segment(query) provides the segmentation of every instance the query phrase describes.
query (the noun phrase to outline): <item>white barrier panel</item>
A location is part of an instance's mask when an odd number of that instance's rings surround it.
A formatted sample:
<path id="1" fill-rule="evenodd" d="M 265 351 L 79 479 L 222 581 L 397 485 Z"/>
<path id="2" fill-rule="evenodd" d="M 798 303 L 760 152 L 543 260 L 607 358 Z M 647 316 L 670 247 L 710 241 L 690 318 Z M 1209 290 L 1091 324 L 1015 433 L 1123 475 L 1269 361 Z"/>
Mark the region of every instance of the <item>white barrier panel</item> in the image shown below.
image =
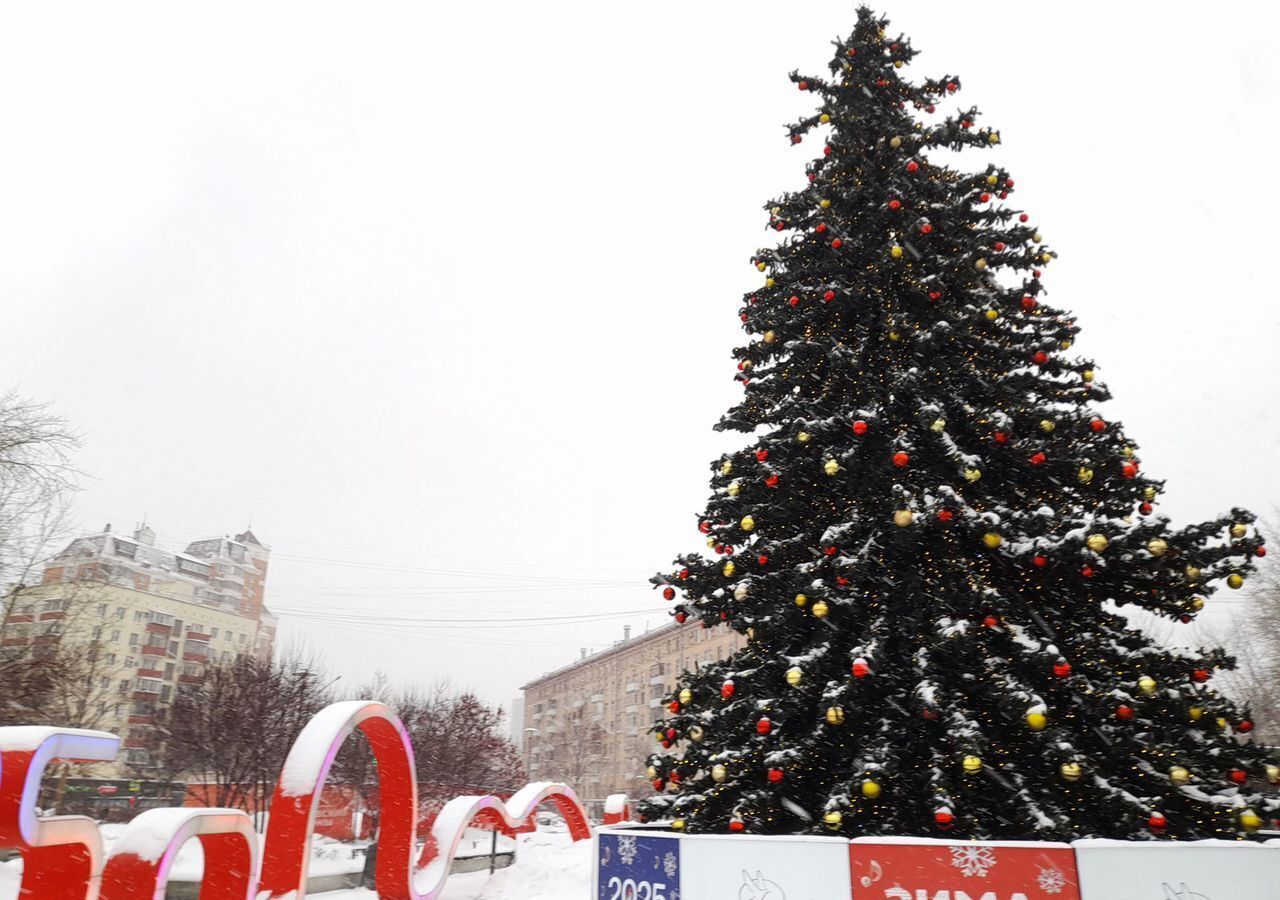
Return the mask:
<path id="1" fill-rule="evenodd" d="M 1080 900 L 1075 860 L 1070 844 L 1047 842 L 970 842 L 917 838 L 856 838 L 849 845 L 853 900 L 1036 900 Z M 1126 895 L 1126 900 L 1138 900 L 1139 895 Z"/>
<path id="2" fill-rule="evenodd" d="M 1276 900 L 1280 895 L 1280 852 L 1254 843 L 1239 841 L 1157 842 L 1132 842 L 1105 840 L 1082 840 L 1074 843 L 1083 900 L 1249 900 Z"/>

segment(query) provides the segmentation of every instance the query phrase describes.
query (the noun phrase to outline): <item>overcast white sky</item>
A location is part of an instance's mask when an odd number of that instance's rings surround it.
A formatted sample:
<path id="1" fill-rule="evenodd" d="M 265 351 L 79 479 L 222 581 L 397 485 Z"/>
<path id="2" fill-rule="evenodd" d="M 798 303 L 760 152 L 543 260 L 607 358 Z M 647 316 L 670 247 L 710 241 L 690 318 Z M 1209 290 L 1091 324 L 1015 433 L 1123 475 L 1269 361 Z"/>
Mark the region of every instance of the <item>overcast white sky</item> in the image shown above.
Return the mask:
<path id="1" fill-rule="evenodd" d="M 145 515 L 168 544 L 252 527 L 275 551 L 268 600 L 348 684 L 381 668 L 402 681 L 449 677 L 505 702 L 525 680 L 666 616 L 645 578 L 699 541 L 693 521 L 705 498 L 709 460 L 729 444 L 710 427 L 741 392 L 731 379 L 740 295 L 759 281 L 747 258 L 768 240 L 761 204 L 800 183 L 811 146 L 789 147 L 782 126 L 812 108 L 786 77 L 791 68 L 818 72 L 855 18 L 852 2 L 503 2 L 452 3 L 6 4 L 0 15 L 0 384 L 52 402 L 84 432 L 86 483 L 77 508 L 84 528 L 129 528 Z M 884 1 L 880 6 L 916 43 L 916 75 L 954 73 L 1005 140 L 998 152 L 1018 181 L 1017 199 L 1062 255 L 1047 273 L 1053 302 L 1079 312 L 1082 350 L 1118 396 L 1108 409 L 1142 445 L 1145 469 L 1170 480 L 1165 509 L 1182 522 L 1240 504 L 1264 511 L 1280 502 L 1279 313 L 1276 266 L 1278 25 L 1273 2 L 1223 2 L 1194 14 L 1169 4 Z M 396 616 L 395 628 L 290 620 L 287 609 Z M 533 626 L 513 619 L 651 610 L 610 620 Z M 422 620 L 501 619 L 505 627 L 437 627 Z"/>

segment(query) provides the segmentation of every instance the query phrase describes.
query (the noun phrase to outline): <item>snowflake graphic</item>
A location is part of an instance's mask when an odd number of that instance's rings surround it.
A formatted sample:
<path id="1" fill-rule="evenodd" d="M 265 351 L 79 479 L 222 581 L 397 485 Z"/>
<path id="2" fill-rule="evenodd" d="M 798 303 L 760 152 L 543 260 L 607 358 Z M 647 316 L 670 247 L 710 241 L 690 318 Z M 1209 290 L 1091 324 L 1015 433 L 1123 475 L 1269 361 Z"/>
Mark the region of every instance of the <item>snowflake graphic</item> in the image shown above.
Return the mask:
<path id="1" fill-rule="evenodd" d="M 961 869 L 965 877 L 986 877 L 988 871 L 997 861 L 992 848 L 976 846 L 953 846 L 950 850 L 952 857 L 952 866 Z"/>
<path id="2" fill-rule="evenodd" d="M 1045 894 L 1058 894 L 1063 891 L 1067 883 L 1066 878 L 1062 871 L 1055 867 L 1044 868 L 1040 866 L 1037 881 L 1040 888 Z"/>
<path id="3" fill-rule="evenodd" d="M 662 867 L 665 874 L 668 878 L 674 878 L 677 872 L 678 864 L 674 852 L 667 852 L 664 857 L 662 863 Z"/>
<path id="4" fill-rule="evenodd" d="M 638 853 L 637 839 L 633 836 L 624 836 L 618 837 L 618 851 L 620 859 L 625 866 L 631 866 L 633 863 Z"/>

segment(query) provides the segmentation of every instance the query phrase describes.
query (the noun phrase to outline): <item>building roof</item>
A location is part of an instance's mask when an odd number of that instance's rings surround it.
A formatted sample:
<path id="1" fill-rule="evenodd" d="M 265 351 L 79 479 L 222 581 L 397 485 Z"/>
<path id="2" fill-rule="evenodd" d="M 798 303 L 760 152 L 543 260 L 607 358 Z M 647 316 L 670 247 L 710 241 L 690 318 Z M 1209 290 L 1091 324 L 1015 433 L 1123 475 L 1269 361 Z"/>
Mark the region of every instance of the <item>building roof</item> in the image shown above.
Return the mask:
<path id="1" fill-rule="evenodd" d="M 662 639 L 681 629 L 682 625 L 673 622 L 635 637 L 615 642 L 611 647 L 577 660 L 570 664 L 546 673 L 520 687 L 522 691 L 577 669 L 596 664 L 622 651 L 635 649 L 647 643 Z M 691 622 L 688 627 L 694 627 Z"/>

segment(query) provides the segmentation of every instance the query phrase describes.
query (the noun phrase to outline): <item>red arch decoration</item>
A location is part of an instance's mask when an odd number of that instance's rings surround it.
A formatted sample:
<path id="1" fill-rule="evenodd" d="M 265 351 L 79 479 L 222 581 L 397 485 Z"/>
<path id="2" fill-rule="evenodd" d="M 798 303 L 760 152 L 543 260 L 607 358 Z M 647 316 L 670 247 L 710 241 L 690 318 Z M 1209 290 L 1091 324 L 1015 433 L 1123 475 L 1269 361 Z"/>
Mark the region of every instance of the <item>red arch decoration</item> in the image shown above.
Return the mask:
<path id="1" fill-rule="evenodd" d="M 367 701 L 345 701 L 332 704 L 317 714 L 301 732 L 291 748 L 273 796 L 265 844 L 258 900 L 282 900 L 305 897 L 311 835 L 324 781 L 336 755 L 350 733 L 358 727 L 369 742 L 377 764 L 380 800 L 382 809 L 376 866 L 379 900 L 422 900 L 412 886 L 412 854 L 415 843 L 418 802 L 413 750 L 402 723 L 384 704 Z"/>
<path id="2" fill-rule="evenodd" d="M 211 808 L 200 809 L 167 808 L 145 811 L 132 821 L 112 848 L 103 870 L 100 900 L 164 900 L 170 868 L 183 844 L 193 836 L 200 840 L 204 853 L 204 874 L 201 882 L 200 900 L 254 900 L 257 862 L 256 839 L 251 819 L 242 810 Z"/>
<path id="3" fill-rule="evenodd" d="M 94 820 L 81 816 L 60 816 L 36 820 L 35 810 L 44 770 L 55 759 L 86 762 L 115 760 L 120 738 L 105 732 L 52 727 L 22 726 L 0 728 L 0 849 L 19 849 L 25 863 L 19 896 L 24 900 L 94 900 L 98 898 L 102 859 L 102 840 Z"/>

